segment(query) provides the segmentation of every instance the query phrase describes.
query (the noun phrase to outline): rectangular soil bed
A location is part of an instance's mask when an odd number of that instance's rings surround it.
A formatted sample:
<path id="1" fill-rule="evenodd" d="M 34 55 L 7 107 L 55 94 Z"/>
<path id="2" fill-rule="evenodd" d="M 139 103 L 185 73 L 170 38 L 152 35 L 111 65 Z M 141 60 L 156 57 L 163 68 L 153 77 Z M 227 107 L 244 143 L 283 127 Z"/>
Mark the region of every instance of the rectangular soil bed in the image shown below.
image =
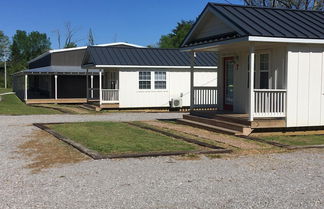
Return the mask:
<path id="1" fill-rule="evenodd" d="M 125 123 L 119 122 L 84 122 L 80 123 L 48 124 L 35 124 L 35 125 L 52 134 L 58 138 L 70 144 L 81 151 L 89 155 L 95 159 L 108 158 L 131 157 L 159 156 L 170 155 L 176 155 L 190 153 L 216 153 L 225 152 L 228 150 L 218 150 L 210 149 L 169 136 L 149 130 L 148 130 Z"/>

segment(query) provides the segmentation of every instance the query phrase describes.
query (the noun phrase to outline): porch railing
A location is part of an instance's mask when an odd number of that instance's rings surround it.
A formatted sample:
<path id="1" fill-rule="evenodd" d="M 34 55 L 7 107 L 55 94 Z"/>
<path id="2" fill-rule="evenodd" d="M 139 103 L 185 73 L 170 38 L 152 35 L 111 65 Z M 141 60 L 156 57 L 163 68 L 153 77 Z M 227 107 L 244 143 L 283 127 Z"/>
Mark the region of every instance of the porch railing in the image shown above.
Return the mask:
<path id="1" fill-rule="evenodd" d="M 193 87 L 194 91 L 194 100 L 193 98 L 194 104 L 194 108 L 213 108 L 217 107 L 217 87 Z"/>
<path id="2" fill-rule="evenodd" d="M 254 92 L 254 98 L 255 100 L 253 117 L 285 117 L 286 115 L 286 90 L 284 89 L 255 89 Z"/>
<path id="3" fill-rule="evenodd" d="M 102 103 L 111 103 L 118 102 L 119 100 L 119 90 L 117 89 L 102 89 Z"/>

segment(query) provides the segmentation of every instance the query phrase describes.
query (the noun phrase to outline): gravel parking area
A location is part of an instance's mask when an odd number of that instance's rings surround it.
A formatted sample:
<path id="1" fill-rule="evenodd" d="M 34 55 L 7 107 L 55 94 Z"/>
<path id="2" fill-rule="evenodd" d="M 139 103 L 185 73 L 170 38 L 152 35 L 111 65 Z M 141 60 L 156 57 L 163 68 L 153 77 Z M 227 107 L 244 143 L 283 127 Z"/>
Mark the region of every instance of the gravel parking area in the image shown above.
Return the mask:
<path id="1" fill-rule="evenodd" d="M 213 159 L 203 158 L 199 160 L 182 160 L 172 157 L 112 160 L 88 160 L 48 169 L 36 174 L 31 173 L 29 169 L 24 168 L 30 159 L 21 157 L 16 151 L 19 145 L 31 139 L 31 135 L 37 128 L 31 125 L 32 123 L 51 122 L 110 121 L 152 120 L 159 118 L 176 118 L 181 117 L 183 113 L 110 113 L 112 114 L 89 115 L 9 116 L 0 116 L 0 208 L 127 208 L 324 208 L 324 149 L 304 150 L 287 153 L 263 155 L 244 156 L 236 158 L 224 159 Z"/>

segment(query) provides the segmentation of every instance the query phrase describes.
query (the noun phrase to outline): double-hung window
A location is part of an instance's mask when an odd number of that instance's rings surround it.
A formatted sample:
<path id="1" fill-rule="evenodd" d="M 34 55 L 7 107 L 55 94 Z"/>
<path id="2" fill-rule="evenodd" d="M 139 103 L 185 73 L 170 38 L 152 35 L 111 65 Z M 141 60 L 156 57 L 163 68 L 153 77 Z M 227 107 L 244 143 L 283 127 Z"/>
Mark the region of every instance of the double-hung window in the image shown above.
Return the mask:
<path id="1" fill-rule="evenodd" d="M 144 72 L 139 72 L 139 89 L 151 89 L 151 72 L 147 71 L 142 71 Z"/>
<path id="2" fill-rule="evenodd" d="M 259 73 L 260 79 L 259 77 L 260 83 L 260 89 L 268 89 L 269 87 L 269 54 L 260 54 L 260 59 L 259 63 L 260 69 L 259 67 L 260 75 Z"/>
<path id="3" fill-rule="evenodd" d="M 268 89 L 269 87 L 269 81 L 270 61 L 270 57 L 269 53 L 261 53 L 256 55 L 255 59 L 254 78 L 254 88 L 264 89 Z M 250 65 L 249 60 L 250 62 L 249 55 L 248 57 L 248 80 L 247 78 L 248 87 L 249 89 L 249 83 L 250 83 L 249 79 Z"/>
<path id="4" fill-rule="evenodd" d="M 155 76 L 154 79 L 155 77 L 154 85 L 155 89 L 166 89 L 166 72 L 155 72 Z"/>

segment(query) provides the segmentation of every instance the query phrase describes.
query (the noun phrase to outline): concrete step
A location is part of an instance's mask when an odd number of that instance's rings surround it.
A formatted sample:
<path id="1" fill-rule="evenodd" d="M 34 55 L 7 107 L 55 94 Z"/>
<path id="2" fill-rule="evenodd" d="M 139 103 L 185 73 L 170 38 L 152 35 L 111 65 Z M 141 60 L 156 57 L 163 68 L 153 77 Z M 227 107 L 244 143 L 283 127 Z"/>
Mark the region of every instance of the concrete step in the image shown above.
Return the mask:
<path id="1" fill-rule="evenodd" d="M 211 125 L 208 124 L 195 121 L 186 119 L 179 119 L 178 122 L 183 124 L 192 126 L 198 128 L 205 129 L 210 131 L 214 131 L 215 132 L 228 134 L 235 135 L 243 135 L 243 133 L 232 129 L 229 129 L 217 126 Z"/>

